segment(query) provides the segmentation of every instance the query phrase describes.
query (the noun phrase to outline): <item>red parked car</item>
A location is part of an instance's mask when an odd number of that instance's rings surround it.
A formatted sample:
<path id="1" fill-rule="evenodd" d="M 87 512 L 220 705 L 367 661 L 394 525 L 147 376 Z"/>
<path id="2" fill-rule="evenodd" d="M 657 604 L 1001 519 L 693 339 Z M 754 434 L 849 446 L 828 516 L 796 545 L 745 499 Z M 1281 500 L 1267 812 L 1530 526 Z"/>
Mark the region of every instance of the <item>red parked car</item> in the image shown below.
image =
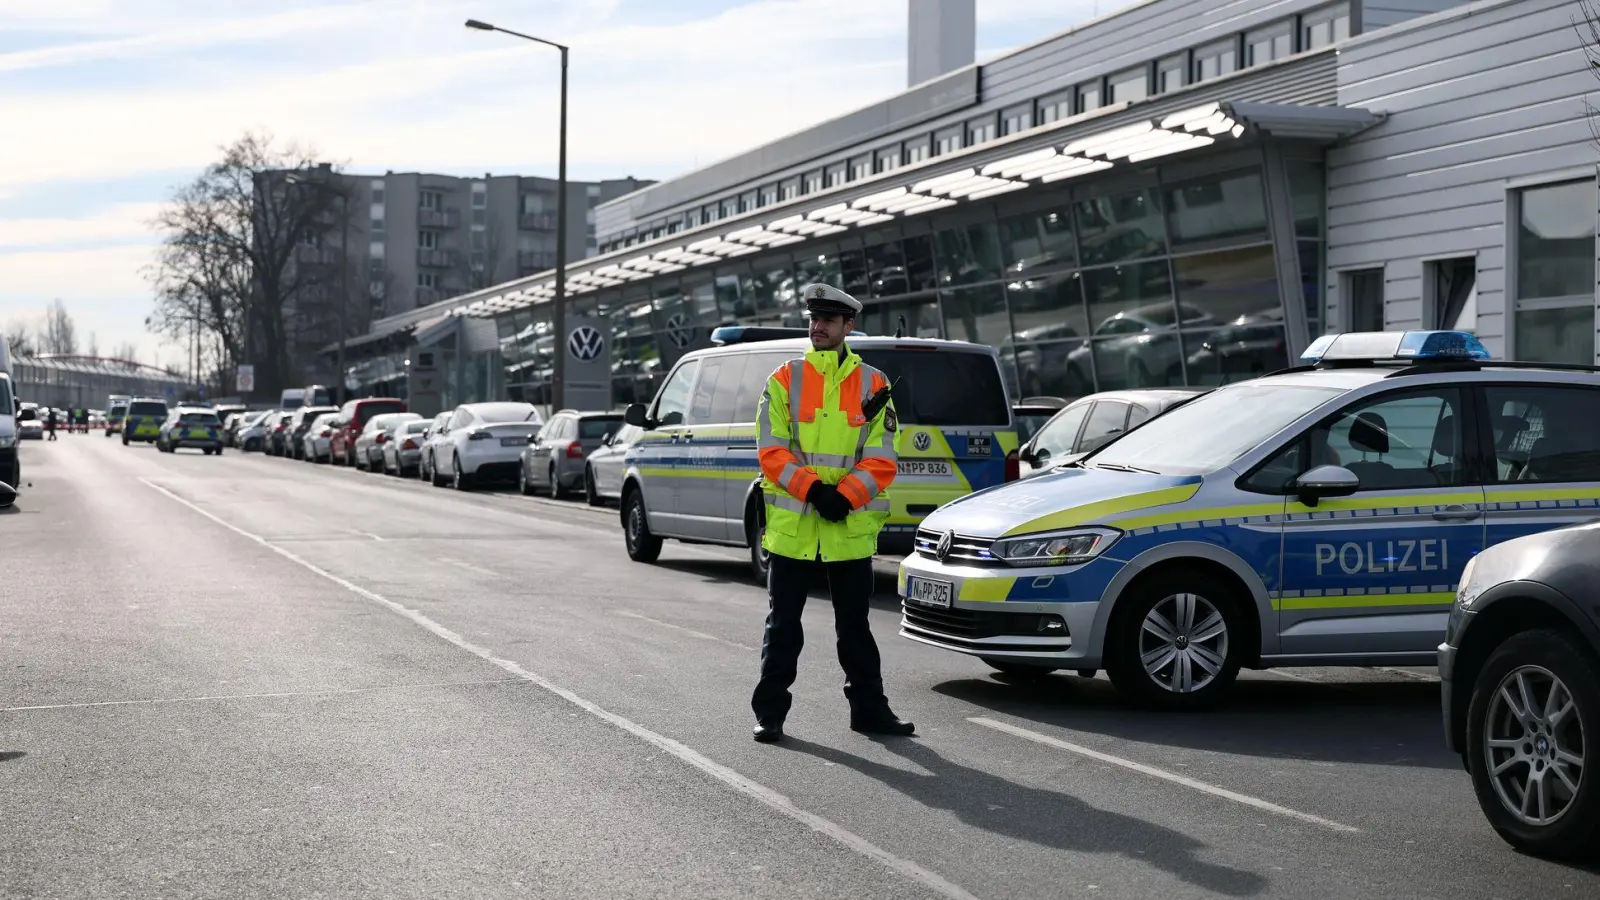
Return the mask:
<path id="1" fill-rule="evenodd" d="M 357 438 L 371 419 L 378 415 L 408 411 L 405 401 L 395 398 L 365 398 L 349 401 L 341 408 L 338 419 L 341 426 L 332 433 L 330 444 L 331 463 L 354 466 L 356 461 L 353 449 Z"/>

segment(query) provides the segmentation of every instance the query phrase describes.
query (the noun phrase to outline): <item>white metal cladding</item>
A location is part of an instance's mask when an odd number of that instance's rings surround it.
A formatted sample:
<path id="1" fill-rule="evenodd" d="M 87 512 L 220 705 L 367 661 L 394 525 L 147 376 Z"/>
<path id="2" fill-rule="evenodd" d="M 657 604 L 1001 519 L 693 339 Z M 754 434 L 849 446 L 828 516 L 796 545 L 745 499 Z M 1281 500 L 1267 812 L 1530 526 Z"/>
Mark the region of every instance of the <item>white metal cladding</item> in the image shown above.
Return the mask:
<path id="1" fill-rule="evenodd" d="M 1315 135 L 1329 140 L 1370 127 L 1378 118 L 1362 109 L 1288 107 L 1273 104 L 1214 102 L 1092 131 L 1067 129 L 1050 142 L 1019 142 L 934 161 L 938 164 L 900 170 L 850 191 L 810 200 L 810 207 L 784 214 L 769 212 L 613 253 L 568 275 L 567 290 L 574 295 L 790 244 L 995 196 L 1238 139 L 1252 131 L 1300 139 Z M 544 302 L 553 297 L 553 278 L 548 274 L 456 300 L 459 310 L 470 316 L 487 317 Z"/>
<path id="2" fill-rule="evenodd" d="M 1477 255 L 1477 334 L 1496 356 L 1507 353 L 1507 181 L 1594 165 L 1597 157 L 1584 96 L 1595 89 L 1573 18 L 1578 7 L 1569 0 L 1496 0 L 1474 4 L 1351 40 L 1340 50 L 1339 102 L 1387 114 L 1385 122 L 1329 150 L 1327 161 L 1327 323 L 1342 323 L 1340 271 L 1383 267 L 1386 328 L 1424 328 L 1424 260 Z"/>

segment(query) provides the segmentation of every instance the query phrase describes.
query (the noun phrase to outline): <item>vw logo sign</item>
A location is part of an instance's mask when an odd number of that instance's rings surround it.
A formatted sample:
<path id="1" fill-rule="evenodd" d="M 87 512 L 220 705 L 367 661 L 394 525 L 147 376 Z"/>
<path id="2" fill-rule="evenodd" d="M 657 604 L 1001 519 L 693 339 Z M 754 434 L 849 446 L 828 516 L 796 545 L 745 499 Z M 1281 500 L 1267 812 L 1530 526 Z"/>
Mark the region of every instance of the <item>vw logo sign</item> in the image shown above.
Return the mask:
<path id="1" fill-rule="evenodd" d="M 913 439 L 913 445 L 919 451 L 927 451 L 931 445 L 931 437 L 929 433 L 925 432 L 917 432 Z"/>
<path id="2" fill-rule="evenodd" d="M 600 331 L 590 326 L 580 326 L 571 332 L 567 340 L 567 347 L 570 354 L 576 359 L 582 361 L 593 361 L 600 356 L 604 348 L 604 338 Z"/>
<path id="3" fill-rule="evenodd" d="M 954 532 L 950 530 L 946 530 L 940 537 L 936 546 L 935 550 L 938 560 L 942 561 L 946 560 L 952 548 L 954 536 Z"/>
<path id="4" fill-rule="evenodd" d="M 688 348 L 693 341 L 693 330 L 688 318 L 684 313 L 675 313 L 666 322 L 669 338 L 675 346 L 682 350 Z"/>

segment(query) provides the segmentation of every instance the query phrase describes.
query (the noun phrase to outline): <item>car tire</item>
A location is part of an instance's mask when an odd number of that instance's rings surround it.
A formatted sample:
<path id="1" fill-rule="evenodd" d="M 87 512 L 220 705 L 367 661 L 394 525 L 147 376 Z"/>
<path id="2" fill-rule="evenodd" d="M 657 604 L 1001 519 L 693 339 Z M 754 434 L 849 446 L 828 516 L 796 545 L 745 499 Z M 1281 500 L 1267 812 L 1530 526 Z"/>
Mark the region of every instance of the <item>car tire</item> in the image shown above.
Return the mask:
<path id="1" fill-rule="evenodd" d="M 1035 666 L 995 657 L 979 657 L 983 662 L 998 672 L 1015 680 L 1039 680 L 1057 671 L 1057 667 L 1043 666 Z"/>
<path id="2" fill-rule="evenodd" d="M 752 577 L 759 586 L 767 586 L 770 575 L 770 553 L 763 545 L 765 529 L 765 514 L 764 503 L 754 497 L 749 503 L 745 518 L 745 531 L 749 554 L 749 560 Z"/>
<path id="3" fill-rule="evenodd" d="M 592 507 L 598 507 L 603 506 L 605 502 L 604 498 L 599 495 L 591 467 L 586 466 L 584 477 L 584 493 L 587 504 Z"/>
<path id="4" fill-rule="evenodd" d="M 458 455 L 453 455 L 453 470 L 451 484 L 455 490 L 465 492 L 470 491 L 472 487 L 472 481 L 471 477 L 464 473 Z"/>
<path id="5" fill-rule="evenodd" d="M 535 496 L 535 488 L 528 477 L 526 465 L 519 462 L 518 479 L 518 483 L 519 493 L 524 496 Z"/>
<path id="6" fill-rule="evenodd" d="M 1488 657 L 1473 687 L 1467 718 L 1467 764 L 1481 809 L 1496 832 L 1513 847 L 1536 856 L 1567 860 L 1591 859 L 1600 854 L 1600 662 L 1578 642 L 1557 631 L 1538 629 L 1513 635 Z M 1535 784 L 1549 788 L 1532 795 L 1536 802 L 1546 804 L 1542 823 L 1514 808 Z M 1568 784 L 1572 779 L 1569 747 L 1580 747 L 1575 792 Z M 1542 710 L 1525 720 L 1516 714 L 1515 700 Z M 1549 716 L 1550 701 L 1565 696 L 1568 712 Z M 1503 774 L 1490 774 L 1497 765 Z M 1491 749 L 1491 740 L 1502 745 Z"/>
<path id="7" fill-rule="evenodd" d="M 624 500 L 623 524 L 626 550 L 631 560 L 641 563 L 653 563 L 658 559 L 662 548 L 662 540 L 650 532 L 641 491 L 634 489 L 628 492 Z"/>
<path id="8" fill-rule="evenodd" d="M 559 478 L 555 464 L 552 462 L 549 468 L 549 488 L 551 497 L 558 500 L 565 499 L 572 493 L 562 485 Z"/>
<path id="9" fill-rule="evenodd" d="M 1246 629 L 1233 590 L 1205 573 L 1174 569 L 1137 581 L 1118 601 L 1109 623 L 1104 654 L 1106 669 L 1118 691 L 1139 705 L 1152 709 L 1191 710 L 1209 707 L 1229 691 L 1238 674 Z M 1164 641 L 1171 652 L 1147 663 L 1144 655 L 1159 649 Z M 1213 673 L 1204 669 L 1207 660 L 1216 667 Z"/>
<path id="10" fill-rule="evenodd" d="M 430 481 L 436 487 L 442 488 L 448 486 L 449 480 L 439 474 L 437 470 L 436 462 L 430 466 Z"/>

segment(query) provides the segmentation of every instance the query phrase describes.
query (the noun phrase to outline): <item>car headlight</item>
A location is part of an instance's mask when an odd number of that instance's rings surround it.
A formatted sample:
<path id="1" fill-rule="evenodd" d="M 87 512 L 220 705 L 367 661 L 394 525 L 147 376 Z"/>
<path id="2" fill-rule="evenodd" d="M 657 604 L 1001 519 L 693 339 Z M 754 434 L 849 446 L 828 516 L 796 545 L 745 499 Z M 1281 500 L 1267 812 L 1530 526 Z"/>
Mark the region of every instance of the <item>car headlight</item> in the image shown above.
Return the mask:
<path id="1" fill-rule="evenodd" d="M 1015 566 L 1070 565 L 1087 562 L 1101 555 L 1121 537 L 1122 532 L 1112 528 L 1090 527 L 1063 531 L 1027 535 L 999 540 L 993 545 L 991 552 L 997 557 Z"/>
<path id="2" fill-rule="evenodd" d="M 1465 610 L 1470 608 L 1475 601 L 1482 593 L 1482 585 L 1476 585 L 1471 582 L 1478 556 L 1473 556 L 1466 564 L 1457 585 L 1454 606 L 1459 609 Z"/>
<path id="3" fill-rule="evenodd" d="M 0 435 L 0 449 L 9 449 L 15 447 L 18 439 L 16 435 Z"/>

